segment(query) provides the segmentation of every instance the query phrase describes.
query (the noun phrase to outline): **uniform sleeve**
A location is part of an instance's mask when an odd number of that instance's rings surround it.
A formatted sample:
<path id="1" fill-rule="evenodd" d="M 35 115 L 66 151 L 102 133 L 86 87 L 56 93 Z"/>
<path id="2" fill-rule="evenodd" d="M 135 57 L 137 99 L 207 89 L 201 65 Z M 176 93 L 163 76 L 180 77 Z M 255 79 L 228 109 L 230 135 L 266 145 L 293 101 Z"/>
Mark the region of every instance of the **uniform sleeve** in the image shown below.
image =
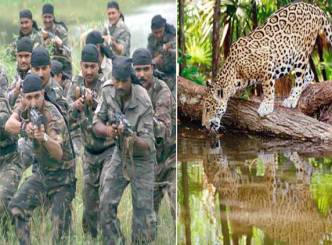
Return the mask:
<path id="1" fill-rule="evenodd" d="M 67 96 L 67 101 L 69 108 L 68 112 L 70 119 L 72 119 L 76 120 L 79 114 L 78 110 L 74 107 L 74 102 L 76 99 L 76 90 L 77 84 L 73 82 L 70 86 Z"/>
<path id="2" fill-rule="evenodd" d="M 144 139 L 148 144 L 151 151 L 152 150 L 156 148 L 154 148 L 154 144 L 153 117 L 153 109 L 151 103 L 146 109 L 142 115 L 141 115 L 139 120 L 137 124 L 136 133 L 137 131 L 137 136 Z"/>
<path id="3" fill-rule="evenodd" d="M 105 97 L 107 93 L 106 92 L 108 91 L 107 87 L 103 87 L 105 88 L 102 88 L 102 95 L 99 103 L 95 111 L 94 117 L 93 120 L 93 124 L 98 123 L 96 122 L 101 122 L 105 124 L 108 120 L 108 108 L 107 104 L 106 97 Z"/>
<path id="4" fill-rule="evenodd" d="M 120 55 L 126 55 L 128 52 L 129 47 L 130 49 L 130 35 L 129 31 L 124 29 L 123 32 L 121 32 L 116 41 L 124 46 L 123 53 Z"/>
<path id="5" fill-rule="evenodd" d="M 153 41 L 153 37 L 151 33 L 148 38 L 148 44 L 147 48 L 150 52 L 153 58 L 156 56 L 156 48 Z"/>
<path id="6" fill-rule="evenodd" d="M 172 121 L 171 117 L 172 109 L 172 96 L 170 91 L 165 88 L 163 88 L 157 96 L 157 99 L 155 103 L 154 110 L 155 110 L 154 117 L 155 118 L 154 125 L 155 123 L 154 131 L 156 139 L 161 139 L 166 142 L 167 137 L 171 137 L 172 127 Z"/>
<path id="7" fill-rule="evenodd" d="M 62 146 L 64 141 L 64 137 L 66 132 L 66 126 L 64 121 L 62 117 L 59 113 L 59 112 L 54 110 L 54 111 L 51 112 L 51 116 L 48 117 L 47 127 L 46 131 L 48 135 Z"/>
<path id="8" fill-rule="evenodd" d="M 21 93 L 16 100 L 13 111 L 15 112 L 19 115 L 21 115 L 22 112 L 24 108 L 23 109 L 22 102 L 22 98 L 23 100 L 22 95 Z"/>

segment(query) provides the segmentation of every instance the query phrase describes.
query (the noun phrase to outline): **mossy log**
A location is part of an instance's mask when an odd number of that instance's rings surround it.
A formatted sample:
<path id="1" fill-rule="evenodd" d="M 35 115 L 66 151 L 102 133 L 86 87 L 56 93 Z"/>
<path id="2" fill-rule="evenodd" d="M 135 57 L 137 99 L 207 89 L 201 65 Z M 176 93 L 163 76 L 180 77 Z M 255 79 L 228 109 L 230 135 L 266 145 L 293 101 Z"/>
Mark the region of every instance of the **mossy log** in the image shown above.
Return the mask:
<path id="1" fill-rule="evenodd" d="M 227 126 L 236 128 L 247 132 L 251 132 L 262 135 L 266 135 L 288 139 L 293 139 L 305 141 L 312 141 L 316 142 L 325 141 L 332 142 L 332 125 L 318 120 L 322 116 L 329 119 L 324 121 L 328 122 L 331 121 L 332 115 L 320 115 L 320 109 L 324 107 L 329 109 L 329 107 L 332 103 L 332 81 L 325 81 L 325 82 L 308 85 L 302 94 L 296 109 L 291 109 L 281 106 L 282 100 L 276 99 L 274 112 L 261 119 L 257 113 L 257 109 L 261 101 L 260 97 L 253 97 L 248 100 L 243 100 L 239 98 L 231 98 L 228 104 L 227 110 L 221 122 Z M 198 85 L 182 77 L 178 77 L 178 111 L 180 118 L 200 122 L 202 113 L 203 99 L 206 95 L 206 87 Z"/>

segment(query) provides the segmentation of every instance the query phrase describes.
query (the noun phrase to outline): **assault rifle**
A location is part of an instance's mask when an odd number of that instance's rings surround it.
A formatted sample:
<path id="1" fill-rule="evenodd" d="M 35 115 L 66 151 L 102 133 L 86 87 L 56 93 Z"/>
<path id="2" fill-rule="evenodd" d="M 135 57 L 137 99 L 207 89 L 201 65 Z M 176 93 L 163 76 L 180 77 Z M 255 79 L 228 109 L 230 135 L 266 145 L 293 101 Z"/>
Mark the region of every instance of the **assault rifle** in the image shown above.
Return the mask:
<path id="1" fill-rule="evenodd" d="M 75 90 L 75 96 L 76 100 L 80 98 L 83 98 L 84 102 L 84 116 L 83 121 L 87 120 L 87 129 L 92 129 L 92 127 L 93 113 L 96 108 L 98 104 L 97 97 L 97 93 L 94 91 L 89 89 L 84 86 L 77 86 Z"/>
<path id="2" fill-rule="evenodd" d="M 30 120 L 34 127 L 40 128 L 42 124 L 43 125 L 46 126 L 47 121 L 46 117 L 43 115 L 41 113 L 36 107 L 32 107 L 30 110 Z"/>
<path id="3" fill-rule="evenodd" d="M 133 134 L 134 132 L 131 125 L 127 119 L 126 118 L 124 114 L 117 112 L 114 116 L 114 120 L 111 122 L 119 126 L 121 123 L 124 127 L 124 134 L 125 136 L 129 136 Z"/>

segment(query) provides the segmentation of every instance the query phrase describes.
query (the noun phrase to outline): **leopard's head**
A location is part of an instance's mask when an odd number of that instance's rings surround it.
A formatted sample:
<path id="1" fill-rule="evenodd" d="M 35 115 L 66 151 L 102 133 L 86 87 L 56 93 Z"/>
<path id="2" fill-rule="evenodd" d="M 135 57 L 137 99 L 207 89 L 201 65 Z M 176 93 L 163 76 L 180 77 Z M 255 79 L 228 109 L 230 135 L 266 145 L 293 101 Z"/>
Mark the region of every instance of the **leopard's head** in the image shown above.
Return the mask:
<path id="1" fill-rule="evenodd" d="M 219 129 L 221 125 L 220 123 L 223 116 L 225 114 L 228 100 L 228 96 L 224 93 L 226 92 L 227 94 L 227 89 L 226 91 L 222 88 L 215 88 L 211 87 L 208 91 L 207 96 L 204 100 L 203 107 L 202 121 L 202 125 L 206 127 L 209 130 L 213 132 L 217 132 Z"/>

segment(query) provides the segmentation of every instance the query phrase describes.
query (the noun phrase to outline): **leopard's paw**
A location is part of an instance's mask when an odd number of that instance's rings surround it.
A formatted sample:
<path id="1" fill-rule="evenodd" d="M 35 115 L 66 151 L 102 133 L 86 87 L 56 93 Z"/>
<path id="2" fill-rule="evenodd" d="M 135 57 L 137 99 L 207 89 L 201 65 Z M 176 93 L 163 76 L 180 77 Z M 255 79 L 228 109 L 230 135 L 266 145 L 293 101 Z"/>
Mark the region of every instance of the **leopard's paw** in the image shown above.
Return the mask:
<path id="1" fill-rule="evenodd" d="M 260 105 L 257 111 L 260 117 L 263 117 L 273 112 L 273 103 L 268 102 L 264 102 L 264 100 Z"/>
<path id="2" fill-rule="evenodd" d="M 282 104 L 284 107 L 291 108 L 295 108 L 297 105 L 298 99 L 297 99 L 292 96 L 290 96 L 284 100 Z"/>

